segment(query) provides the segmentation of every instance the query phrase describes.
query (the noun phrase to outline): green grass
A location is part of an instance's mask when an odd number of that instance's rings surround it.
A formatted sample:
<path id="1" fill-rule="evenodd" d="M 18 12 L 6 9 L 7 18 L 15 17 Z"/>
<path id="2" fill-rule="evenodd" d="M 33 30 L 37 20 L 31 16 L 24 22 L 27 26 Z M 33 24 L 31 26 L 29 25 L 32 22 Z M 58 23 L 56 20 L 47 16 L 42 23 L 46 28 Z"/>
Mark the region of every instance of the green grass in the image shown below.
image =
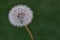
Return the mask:
<path id="1" fill-rule="evenodd" d="M 14 6 L 19 4 L 23 4 L 28 6 L 33 10 L 34 14 L 34 18 L 31 24 L 27 25 L 31 27 L 29 27 L 33 35 L 35 40 L 60 40 L 59 36 L 60 38 L 60 0 L 0 0 L 0 40 L 30 40 L 30 39 L 29 35 L 24 27 L 20 28 L 19 26 L 19 28 L 15 27 L 12 25 L 10 23 L 8 19 L 8 14 L 10 9 Z"/>

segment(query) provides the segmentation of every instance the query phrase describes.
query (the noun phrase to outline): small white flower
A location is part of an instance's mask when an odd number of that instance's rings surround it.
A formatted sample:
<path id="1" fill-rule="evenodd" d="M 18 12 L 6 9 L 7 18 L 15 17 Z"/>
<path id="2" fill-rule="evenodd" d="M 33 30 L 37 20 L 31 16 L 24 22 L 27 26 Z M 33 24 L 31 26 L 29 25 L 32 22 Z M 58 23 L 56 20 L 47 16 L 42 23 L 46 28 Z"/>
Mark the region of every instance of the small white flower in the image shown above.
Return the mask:
<path id="1" fill-rule="evenodd" d="M 33 16 L 33 12 L 32 11 L 28 6 L 24 5 L 16 5 L 18 6 L 14 6 L 9 12 L 9 16 L 8 14 L 9 21 L 10 21 L 12 25 L 19 27 L 21 27 L 29 24 L 32 20 Z"/>

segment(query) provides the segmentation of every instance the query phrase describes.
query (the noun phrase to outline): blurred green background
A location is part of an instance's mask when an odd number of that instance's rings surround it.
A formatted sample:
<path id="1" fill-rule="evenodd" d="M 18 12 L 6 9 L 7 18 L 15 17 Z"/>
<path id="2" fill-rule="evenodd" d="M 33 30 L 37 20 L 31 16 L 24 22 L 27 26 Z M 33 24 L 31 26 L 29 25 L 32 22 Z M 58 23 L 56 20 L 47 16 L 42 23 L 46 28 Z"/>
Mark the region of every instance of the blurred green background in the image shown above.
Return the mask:
<path id="1" fill-rule="evenodd" d="M 28 6 L 33 10 L 34 14 L 34 18 L 31 24 L 28 25 L 34 37 L 34 40 L 60 40 L 60 0 L 0 0 L 0 40 L 30 40 L 30 36 L 29 35 L 24 27 L 20 28 L 21 27 L 17 28 L 19 27 L 13 27 L 15 26 L 11 25 L 8 19 L 8 14 L 10 9 L 14 6 L 19 4 L 23 4 Z"/>

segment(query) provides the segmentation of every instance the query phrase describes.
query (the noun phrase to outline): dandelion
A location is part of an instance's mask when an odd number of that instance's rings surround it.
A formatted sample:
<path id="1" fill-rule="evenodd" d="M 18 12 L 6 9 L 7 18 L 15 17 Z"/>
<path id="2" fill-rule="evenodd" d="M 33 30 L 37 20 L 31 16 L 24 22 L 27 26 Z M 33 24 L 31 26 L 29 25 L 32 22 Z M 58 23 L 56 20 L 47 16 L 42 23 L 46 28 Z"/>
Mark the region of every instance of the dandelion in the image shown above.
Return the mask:
<path id="1" fill-rule="evenodd" d="M 29 24 L 30 24 L 33 18 L 33 12 L 28 6 L 24 5 L 16 5 L 18 6 L 14 6 L 9 12 L 9 13 L 8 17 L 11 24 L 18 27 L 23 27 L 24 26 L 27 30 L 31 38 L 31 40 L 33 40 L 33 37 L 31 32 L 27 26 Z"/>

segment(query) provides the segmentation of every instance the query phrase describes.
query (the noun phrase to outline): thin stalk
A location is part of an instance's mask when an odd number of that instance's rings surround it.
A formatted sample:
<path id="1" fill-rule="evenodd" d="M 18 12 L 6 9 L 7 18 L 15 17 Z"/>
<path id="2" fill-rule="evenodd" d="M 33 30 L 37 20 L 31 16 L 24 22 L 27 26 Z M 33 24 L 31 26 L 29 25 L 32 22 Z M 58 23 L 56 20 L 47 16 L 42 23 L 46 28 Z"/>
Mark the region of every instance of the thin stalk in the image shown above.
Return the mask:
<path id="1" fill-rule="evenodd" d="M 31 40 L 35 40 L 33 38 L 33 36 L 31 32 L 27 26 L 25 26 L 26 29 L 30 36 Z"/>

